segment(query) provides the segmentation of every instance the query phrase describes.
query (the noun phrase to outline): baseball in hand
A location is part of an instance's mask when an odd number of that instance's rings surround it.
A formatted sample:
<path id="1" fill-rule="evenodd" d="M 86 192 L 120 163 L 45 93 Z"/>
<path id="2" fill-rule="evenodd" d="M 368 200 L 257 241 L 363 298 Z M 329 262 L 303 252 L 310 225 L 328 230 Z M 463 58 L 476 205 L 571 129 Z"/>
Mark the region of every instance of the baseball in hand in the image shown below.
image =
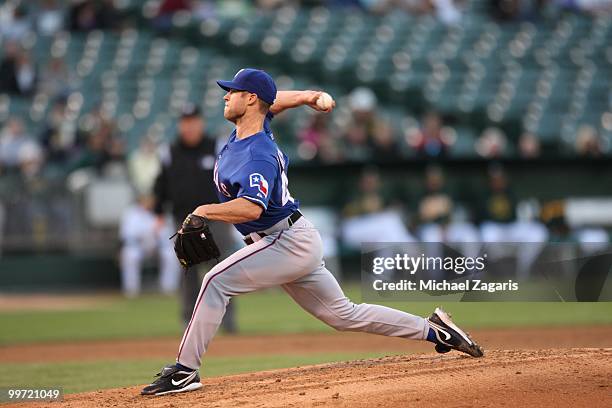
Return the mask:
<path id="1" fill-rule="evenodd" d="M 324 92 L 322 92 L 320 96 L 317 99 L 316 104 L 319 109 L 326 111 L 330 110 L 333 106 L 333 98 L 328 93 Z"/>

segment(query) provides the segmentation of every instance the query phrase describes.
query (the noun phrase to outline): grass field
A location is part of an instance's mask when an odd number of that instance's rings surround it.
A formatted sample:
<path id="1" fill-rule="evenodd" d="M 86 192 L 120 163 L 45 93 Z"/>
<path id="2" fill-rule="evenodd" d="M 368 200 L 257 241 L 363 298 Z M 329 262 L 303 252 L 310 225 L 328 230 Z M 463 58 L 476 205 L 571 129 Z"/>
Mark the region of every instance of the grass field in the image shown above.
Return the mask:
<path id="1" fill-rule="evenodd" d="M 65 310 L 0 311 L 0 347 L 15 344 L 66 341 L 169 337 L 180 339 L 182 325 L 178 319 L 178 301 L 174 298 L 149 295 L 133 300 L 127 300 L 119 297 L 96 304 Z M 125 360 L 49 363 L 0 363 L 0 387 L 19 385 L 38 386 L 63 385 L 66 392 L 72 392 L 145 383 L 168 360 L 140 359 Z M 452 303 L 445 306 L 462 325 L 474 328 L 478 327 L 612 325 L 612 303 L 509 303 Z M 332 331 L 328 327 L 303 311 L 279 289 L 242 296 L 237 301 L 237 313 L 241 334 L 269 334 Z M 380 356 L 387 353 L 326 353 L 320 354 L 224 357 L 207 357 L 205 375 L 210 376 L 310 364 Z M 404 303 L 392 302 L 389 306 L 421 315 L 428 315 L 436 305 L 429 303 Z M 349 287 L 346 292 L 354 301 L 360 301 L 358 287 Z"/>
<path id="2" fill-rule="evenodd" d="M 97 340 L 133 338 L 180 336 L 183 328 L 178 318 L 179 306 L 176 298 L 151 295 L 131 300 L 118 297 L 113 302 L 105 301 L 99 305 L 68 310 L 0 311 L 0 345 L 53 341 Z M 612 303 L 545 303 L 482 302 L 478 303 L 451 303 L 443 305 L 464 325 L 474 327 L 544 326 L 557 325 L 612 324 Z M 282 290 L 270 290 L 242 296 L 236 300 L 238 321 L 241 333 L 246 334 L 317 332 L 331 329 L 302 310 Z M 429 302 L 392 302 L 385 305 L 419 315 L 428 316 L 437 304 Z M 352 286 L 347 289 L 347 295 L 356 302 L 360 301 L 358 286 Z"/>

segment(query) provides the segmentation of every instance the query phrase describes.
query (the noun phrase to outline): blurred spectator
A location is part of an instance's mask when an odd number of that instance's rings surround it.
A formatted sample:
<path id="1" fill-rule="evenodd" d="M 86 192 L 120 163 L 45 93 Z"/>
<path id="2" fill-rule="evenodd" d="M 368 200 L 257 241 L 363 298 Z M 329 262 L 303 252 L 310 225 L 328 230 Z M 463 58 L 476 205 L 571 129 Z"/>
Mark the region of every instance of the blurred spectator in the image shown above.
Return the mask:
<path id="1" fill-rule="evenodd" d="M 65 18 L 64 11 L 65 9 L 59 0 L 42 0 L 39 9 L 36 14 L 35 19 L 36 29 L 39 34 L 45 36 L 52 36 L 63 28 Z"/>
<path id="2" fill-rule="evenodd" d="M 70 31 L 89 31 L 97 29 L 107 29 L 111 28 L 117 24 L 117 17 L 112 0 L 74 0 L 69 11 L 68 23 Z"/>
<path id="3" fill-rule="evenodd" d="M 595 15 L 609 15 L 612 11 L 612 0 L 555 0 L 553 3 L 557 5 L 564 10 L 581 12 L 588 13 Z"/>
<path id="4" fill-rule="evenodd" d="M 377 127 L 378 119 L 376 115 L 377 103 L 377 99 L 374 93 L 371 89 L 364 87 L 360 87 L 353 90 L 349 95 L 350 118 L 343 129 L 344 140 L 347 145 L 345 155 L 346 158 L 350 160 L 361 161 L 369 159 L 371 155 L 371 150 L 370 146 L 373 135 Z"/>
<path id="5" fill-rule="evenodd" d="M 505 133 L 500 129 L 496 127 L 490 127 L 485 129 L 475 143 L 475 150 L 480 156 L 488 159 L 499 158 L 505 156 L 507 145 L 507 139 Z"/>
<path id="6" fill-rule="evenodd" d="M 453 0 L 429 0 L 425 2 L 431 4 L 434 13 L 437 19 L 442 23 L 446 25 L 457 25 L 461 23 L 461 12 Z"/>
<path id="7" fill-rule="evenodd" d="M 318 113 L 311 113 L 307 126 L 298 132 L 298 138 L 300 142 L 298 148 L 298 153 L 302 159 L 307 160 L 317 157 L 319 155 L 319 151 L 324 140 L 329 137 L 328 118 L 326 114 Z"/>
<path id="8" fill-rule="evenodd" d="M 88 132 L 104 141 L 106 150 L 110 160 L 119 161 L 123 161 L 125 157 L 125 145 L 124 140 L 120 137 L 115 120 L 104 113 L 101 107 L 96 107 L 86 118 Z"/>
<path id="9" fill-rule="evenodd" d="M 322 139 L 319 152 L 319 156 L 320 160 L 324 163 L 337 163 L 343 161 L 343 153 L 341 149 L 340 143 L 336 137 L 330 137 Z"/>
<path id="10" fill-rule="evenodd" d="M 508 179 L 505 171 L 497 164 L 490 165 L 488 176 L 488 188 L 483 200 L 481 200 L 482 206 L 480 216 L 481 220 L 492 222 L 498 224 L 505 223 L 509 223 L 515 220 L 516 207 L 517 201 L 513 192 L 509 185 Z M 494 238 L 492 241 L 496 241 Z"/>
<path id="11" fill-rule="evenodd" d="M 12 42 L 6 44 L 4 56 L 0 64 L 0 93 L 7 93 L 17 95 L 28 95 L 32 94 L 35 88 L 36 78 L 36 68 L 27 51 L 20 49 L 17 44 Z"/>
<path id="12" fill-rule="evenodd" d="M 363 0 L 305 0 L 303 3 L 309 2 L 311 4 L 316 4 L 318 5 L 324 3 L 330 7 L 362 7 L 364 2 Z M 388 0 L 372 0 L 371 4 L 372 3 L 386 3 Z"/>
<path id="13" fill-rule="evenodd" d="M 520 137 L 518 143 L 518 149 L 520 157 L 524 159 L 535 159 L 540 157 L 540 142 L 538 138 L 535 134 L 528 132 L 524 132 Z"/>
<path id="14" fill-rule="evenodd" d="M 364 168 L 358 183 L 358 188 L 354 191 L 352 199 L 343 207 L 342 240 L 345 246 L 352 249 L 359 249 L 366 236 L 368 242 L 415 242 L 414 238 L 410 234 L 404 224 L 401 211 L 389 207 L 387 198 L 383 194 L 381 181 L 377 168 Z"/>
<path id="15" fill-rule="evenodd" d="M 4 37 L 6 40 L 13 41 L 21 40 L 27 34 L 31 31 L 31 22 L 25 6 L 19 1 L 6 1 L 0 8 L 0 36 Z"/>
<path id="16" fill-rule="evenodd" d="M 72 31 L 87 31 L 98 28 L 96 20 L 96 9 L 94 1 L 86 0 L 81 1 L 77 0 L 74 0 L 69 11 L 69 29 Z"/>
<path id="17" fill-rule="evenodd" d="M 489 170 L 489 184 L 487 194 L 482 201 L 484 205 L 481 214 L 481 235 L 484 243 L 513 243 L 517 245 L 495 245 L 487 247 L 489 256 L 493 259 L 509 255 L 508 251 L 514 251 L 517 258 L 517 269 L 519 276 L 526 276 L 530 271 L 532 265 L 548 238 L 548 232 L 544 225 L 534 219 L 516 219 L 517 200 L 509 184 L 508 178 L 504 170 L 498 164 L 493 164 Z"/>
<path id="18" fill-rule="evenodd" d="M 358 190 L 354 192 L 353 196 L 345 206 L 342 212 L 344 217 L 350 217 L 374 213 L 383 211 L 386 207 L 387 203 L 383 197 L 382 193 L 380 177 L 378 171 L 374 168 L 366 168 L 363 172 L 359 181 Z"/>
<path id="19" fill-rule="evenodd" d="M 411 14 L 418 15 L 430 14 L 435 15 L 438 20 L 445 24 L 458 24 L 461 17 L 461 13 L 453 0 L 332 0 L 324 2 L 327 6 L 336 7 L 353 7 L 362 9 L 369 13 L 376 14 L 385 14 L 395 12 L 402 10 Z"/>
<path id="20" fill-rule="evenodd" d="M 13 173 L 14 177 L 11 189 L 11 196 L 7 203 L 7 232 L 13 235 L 30 238 L 35 242 L 40 242 L 47 238 L 49 219 L 49 214 L 53 209 L 49 204 L 47 195 L 49 191 L 46 180 L 40 174 L 43 163 L 43 157 L 39 147 L 32 143 L 24 143 L 18 151 L 16 161 L 19 167 L 19 172 Z"/>
<path id="21" fill-rule="evenodd" d="M 24 179 L 25 180 L 38 182 L 40 178 L 44 163 L 44 157 L 41 149 L 39 145 L 33 142 L 31 142 L 26 144 L 20 149 L 18 158 L 20 167 L 21 174 Z"/>
<path id="22" fill-rule="evenodd" d="M 376 124 L 370 143 L 374 158 L 380 160 L 397 160 L 402 156 L 395 137 L 393 127 L 386 122 L 378 121 Z"/>
<path id="23" fill-rule="evenodd" d="M 225 0 L 221 2 L 217 2 L 217 12 L 221 17 L 228 18 L 233 18 L 248 17 L 252 10 L 253 2 L 245 0 Z"/>
<path id="24" fill-rule="evenodd" d="M 139 147 L 131 153 L 128 159 L 128 170 L 131 182 L 139 194 L 151 194 L 153 190 L 153 186 L 161 168 L 161 166 L 157 150 L 158 148 L 156 141 L 152 136 L 148 135 L 141 139 Z"/>
<path id="25" fill-rule="evenodd" d="M 608 245 L 610 241 L 610 237 L 604 228 L 586 225 L 576 226 L 573 230 L 568 224 L 566 211 L 567 205 L 567 200 L 555 200 L 543 204 L 541 210 L 541 218 L 550 231 L 550 242 L 563 242 L 561 243 L 575 242 L 580 243 L 579 247 L 584 254 L 589 254 L 608 249 Z M 574 254 L 572 256 L 578 256 Z"/>
<path id="26" fill-rule="evenodd" d="M 573 231 L 573 239 L 580 243 L 580 247 L 583 253 L 589 254 L 597 252 L 609 250 L 610 236 L 604 227 L 592 226 L 584 226 Z"/>
<path id="27" fill-rule="evenodd" d="M 575 144 L 575 151 L 578 156 L 587 157 L 598 157 L 602 155 L 602 145 L 601 140 L 597 131 L 593 126 L 587 125 L 583 125 L 578 128 Z"/>
<path id="28" fill-rule="evenodd" d="M 445 177 L 441 168 L 435 165 L 427 167 L 425 175 L 425 189 L 423 195 L 418 201 L 418 212 L 420 224 L 419 235 L 422 242 L 444 242 L 453 244 L 476 243 L 481 239 L 476 228 L 466 217 L 454 216 L 455 211 L 459 214 L 459 209 L 455 207 L 456 203 L 452 193 L 447 187 Z M 456 245 L 467 256 L 476 256 L 478 249 L 478 245 Z M 441 251 L 441 247 L 429 246 L 428 251 L 431 256 L 437 251 Z"/>
<path id="29" fill-rule="evenodd" d="M 197 1 L 194 1 L 192 8 L 192 13 L 194 17 L 198 20 L 204 20 L 215 17 L 217 14 L 217 3 L 213 1 L 207 0 L 201 0 Z"/>
<path id="30" fill-rule="evenodd" d="M 56 184 L 45 174 L 44 157 L 42 150 L 38 144 L 30 140 L 19 149 L 17 162 L 20 170 L 13 173 L 10 178 L 9 196 L 2 198 L 6 205 L 6 231 L 8 236 L 26 239 L 32 244 L 49 244 L 53 246 L 62 245 L 57 238 L 65 239 L 74 223 L 74 207 L 62 188 Z"/>
<path id="31" fill-rule="evenodd" d="M 283 0 L 256 0 L 257 7 L 265 10 L 274 9 L 278 8 L 282 6 L 287 2 Z"/>
<path id="32" fill-rule="evenodd" d="M 565 204 L 564 200 L 555 200 L 547 202 L 542 205 L 540 217 L 549 230 L 551 242 L 565 242 L 569 241 L 570 228 L 565 220 Z"/>
<path id="33" fill-rule="evenodd" d="M 359 7 L 373 14 L 385 14 L 395 12 L 399 9 L 414 15 L 423 15 L 427 14 L 434 15 L 442 23 L 448 25 L 459 24 L 461 17 L 461 13 L 454 0 L 333 0 L 330 5 L 349 7 Z"/>
<path id="34" fill-rule="evenodd" d="M 442 119 L 438 113 L 431 111 L 426 113 L 422 121 L 421 128 L 410 131 L 407 135 L 407 142 L 417 153 L 420 157 L 445 157 L 448 153 L 451 142 L 449 135 L 442 126 Z"/>
<path id="35" fill-rule="evenodd" d="M 191 11 L 194 0 L 164 0 L 160 2 L 156 17 L 153 19 L 153 26 L 157 29 L 163 31 L 169 31 L 172 27 L 172 18 L 175 13 L 182 11 Z"/>
<path id="36" fill-rule="evenodd" d="M 65 164 L 77 153 L 77 136 L 75 127 L 66 118 L 66 98 L 59 98 L 53 104 L 49 111 L 45 125 L 40 138 L 46 153 L 47 160 L 51 163 Z"/>
<path id="37" fill-rule="evenodd" d="M 52 57 L 42 69 L 40 75 L 39 85 L 38 90 L 50 97 L 54 97 L 68 93 L 72 84 L 73 87 L 76 79 L 76 76 L 69 70 L 63 58 L 56 57 Z"/>
<path id="38" fill-rule="evenodd" d="M 420 222 L 424 224 L 434 223 L 439 224 L 446 224 L 449 222 L 453 207 L 453 200 L 446 187 L 444 175 L 441 169 L 437 166 L 430 166 L 426 169 L 425 180 L 425 191 L 419 201 L 418 208 Z"/>
<path id="39" fill-rule="evenodd" d="M 191 10 L 192 0 L 163 0 L 160 5 L 158 12 L 158 16 L 171 15 L 178 11 L 187 11 Z"/>
<path id="40" fill-rule="evenodd" d="M 159 258 L 159 284 L 161 292 L 165 294 L 172 294 L 178 289 L 180 278 L 180 266 L 174 253 L 172 241 L 167 239 L 174 229 L 172 225 L 168 223 L 160 227 L 156 226 L 156 218 L 152 211 L 155 199 L 149 195 L 140 195 L 138 203 L 128 208 L 123 215 L 120 223 L 119 232 L 122 245 L 120 256 L 122 290 L 125 296 L 132 297 L 137 296 L 141 290 L 141 272 L 144 260 L 157 254 Z"/>
<path id="41" fill-rule="evenodd" d="M 21 161 L 23 157 L 30 157 L 22 155 L 27 155 L 27 148 L 30 152 L 34 149 L 39 149 L 38 145 L 26 132 L 23 122 L 17 118 L 9 118 L 0 132 L 0 166 L 9 169 L 17 169 L 22 163 Z"/>
<path id="42" fill-rule="evenodd" d="M 84 118 L 84 129 L 86 144 L 77 157 L 70 165 L 72 170 L 85 167 L 93 167 L 100 171 L 111 162 L 122 162 L 125 158 L 125 145 L 123 141 L 117 133 L 117 128 L 115 122 L 110 118 L 106 117 L 101 108 L 96 108 Z"/>
<path id="43" fill-rule="evenodd" d="M 491 0 L 491 12 L 494 17 L 499 20 L 512 20 L 518 17 L 519 13 L 519 0 Z"/>
<path id="44" fill-rule="evenodd" d="M 118 12 L 115 6 L 115 0 L 98 0 L 98 11 L 97 16 L 99 23 L 99 29 L 112 29 L 118 27 L 122 21 L 121 16 Z"/>
<path id="45" fill-rule="evenodd" d="M 502 21 L 520 21 L 524 20 L 531 21 L 536 21 L 540 19 L 551 19 L 559 17 L 563 8 L 568 8 L 573 9 L 576 4 L 582 2 L 583 0 L 498 0 L 493 0 L 492 5 L 491 13 L 494 18 Z M 609 2 L 609 0 L 601 0 L 602 2 Z M 599 3 L 599 0 L 592 0 Z M 583 2 L 589 2 L 590 0 L 586 0 Z"/>
<path id="46" fill-rule="evenodd" d="M 393 8 L 395 0 L 331 0 L 329 3 L 334 6 L 349 7 L 357 7 L 362 9 L 370 13 L 375 14 L 384 14 L 389 12 Z"/>
<path id="47" fill-rule="evenodd" d="M 332 131 L 332 125 L 330 123 L 331 116 L 327 114 L 313 112 L 309 114 L 307 125 L 298 132 L 298 137 L 299 143 L 297 147 L 297 154 L 303 160 L 318 160 L 324 163 L 336 163 L 343 160 L 343 152 L 339 146 L 347 141 L 342 140 L 339 132 Z M 283 120 L 287 117 L 284 113 L 280 115 L 274 120 Z M 287 128 L 285 132 L 280 132 L 280 134 L 290 134 L 291 129 Z M 275 124 L 275 129 L 279 128 L 279 124 Z"/>

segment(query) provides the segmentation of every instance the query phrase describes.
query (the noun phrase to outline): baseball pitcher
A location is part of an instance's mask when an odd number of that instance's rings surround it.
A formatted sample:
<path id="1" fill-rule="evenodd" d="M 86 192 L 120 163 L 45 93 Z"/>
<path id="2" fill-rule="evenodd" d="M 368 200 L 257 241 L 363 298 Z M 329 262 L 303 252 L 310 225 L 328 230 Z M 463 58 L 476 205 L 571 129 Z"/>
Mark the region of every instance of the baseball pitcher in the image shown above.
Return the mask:
<path id="1" fill-rule="evenodd" d="M 435 344 L 436 351 L 444 353 L 454 349 L 476 357 L 484 355 L 481 348 L 464 332 L 452 322 L 449 315 L 438 307 L 428 319 L 378 305 L 352 303 L 344 294 L 341 288 L 322 260 L 322 245 L 318 230 L 299 212 L 299 202 L 291 196 L 288 186 L 288 158 L 276 145 L 270 126 L 278 91 L 273 80 L 265 71 L 247 68 L 240 70 L 231 81 L 216 81 L 226 91 L 224 117 L 236 126 L 217 158 L 214 170 L 214 179 L 220 203 L 200 205 L 185 220 L 176 237 L 175 250 L 180 261 L 186 267 L 218 256 L 219 251 L 207 226 L 208 219 L 232 223 L 243 236 L 247 245 L 214 267 L 204 278 L 192 316 L 179 346 L 176 363 L 163 368 L 155 381 L 142 390 L 142 395 L 161 395 L 195 390 L 202 387 L 198 373 L 202 359 L 221 322 L 231 297 L 265 288 L 280 286 L 305 310 L 337 330 L 366 332 L 415 340 L 426 340 Z M 285 96 L 295 97 L 295 104 L 299 104 L 299 92 Z M 320 110 L 331 111 L 333 105 Z"/>

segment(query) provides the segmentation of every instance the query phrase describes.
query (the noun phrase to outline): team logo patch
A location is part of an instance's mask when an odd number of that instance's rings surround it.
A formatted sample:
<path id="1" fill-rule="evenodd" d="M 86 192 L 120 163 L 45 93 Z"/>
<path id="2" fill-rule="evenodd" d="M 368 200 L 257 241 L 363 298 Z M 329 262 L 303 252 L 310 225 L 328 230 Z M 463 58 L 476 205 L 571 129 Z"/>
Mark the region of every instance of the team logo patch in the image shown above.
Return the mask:
<path id="1" fill-rule="evenodd" d="M 257 187 L 260 193 L 267 197 L 269 188 L 269 187 L 267 180 L 260 174 L 258 173 L 254 173 L 249 176 L 250 180 L 250 187 Z"/>

